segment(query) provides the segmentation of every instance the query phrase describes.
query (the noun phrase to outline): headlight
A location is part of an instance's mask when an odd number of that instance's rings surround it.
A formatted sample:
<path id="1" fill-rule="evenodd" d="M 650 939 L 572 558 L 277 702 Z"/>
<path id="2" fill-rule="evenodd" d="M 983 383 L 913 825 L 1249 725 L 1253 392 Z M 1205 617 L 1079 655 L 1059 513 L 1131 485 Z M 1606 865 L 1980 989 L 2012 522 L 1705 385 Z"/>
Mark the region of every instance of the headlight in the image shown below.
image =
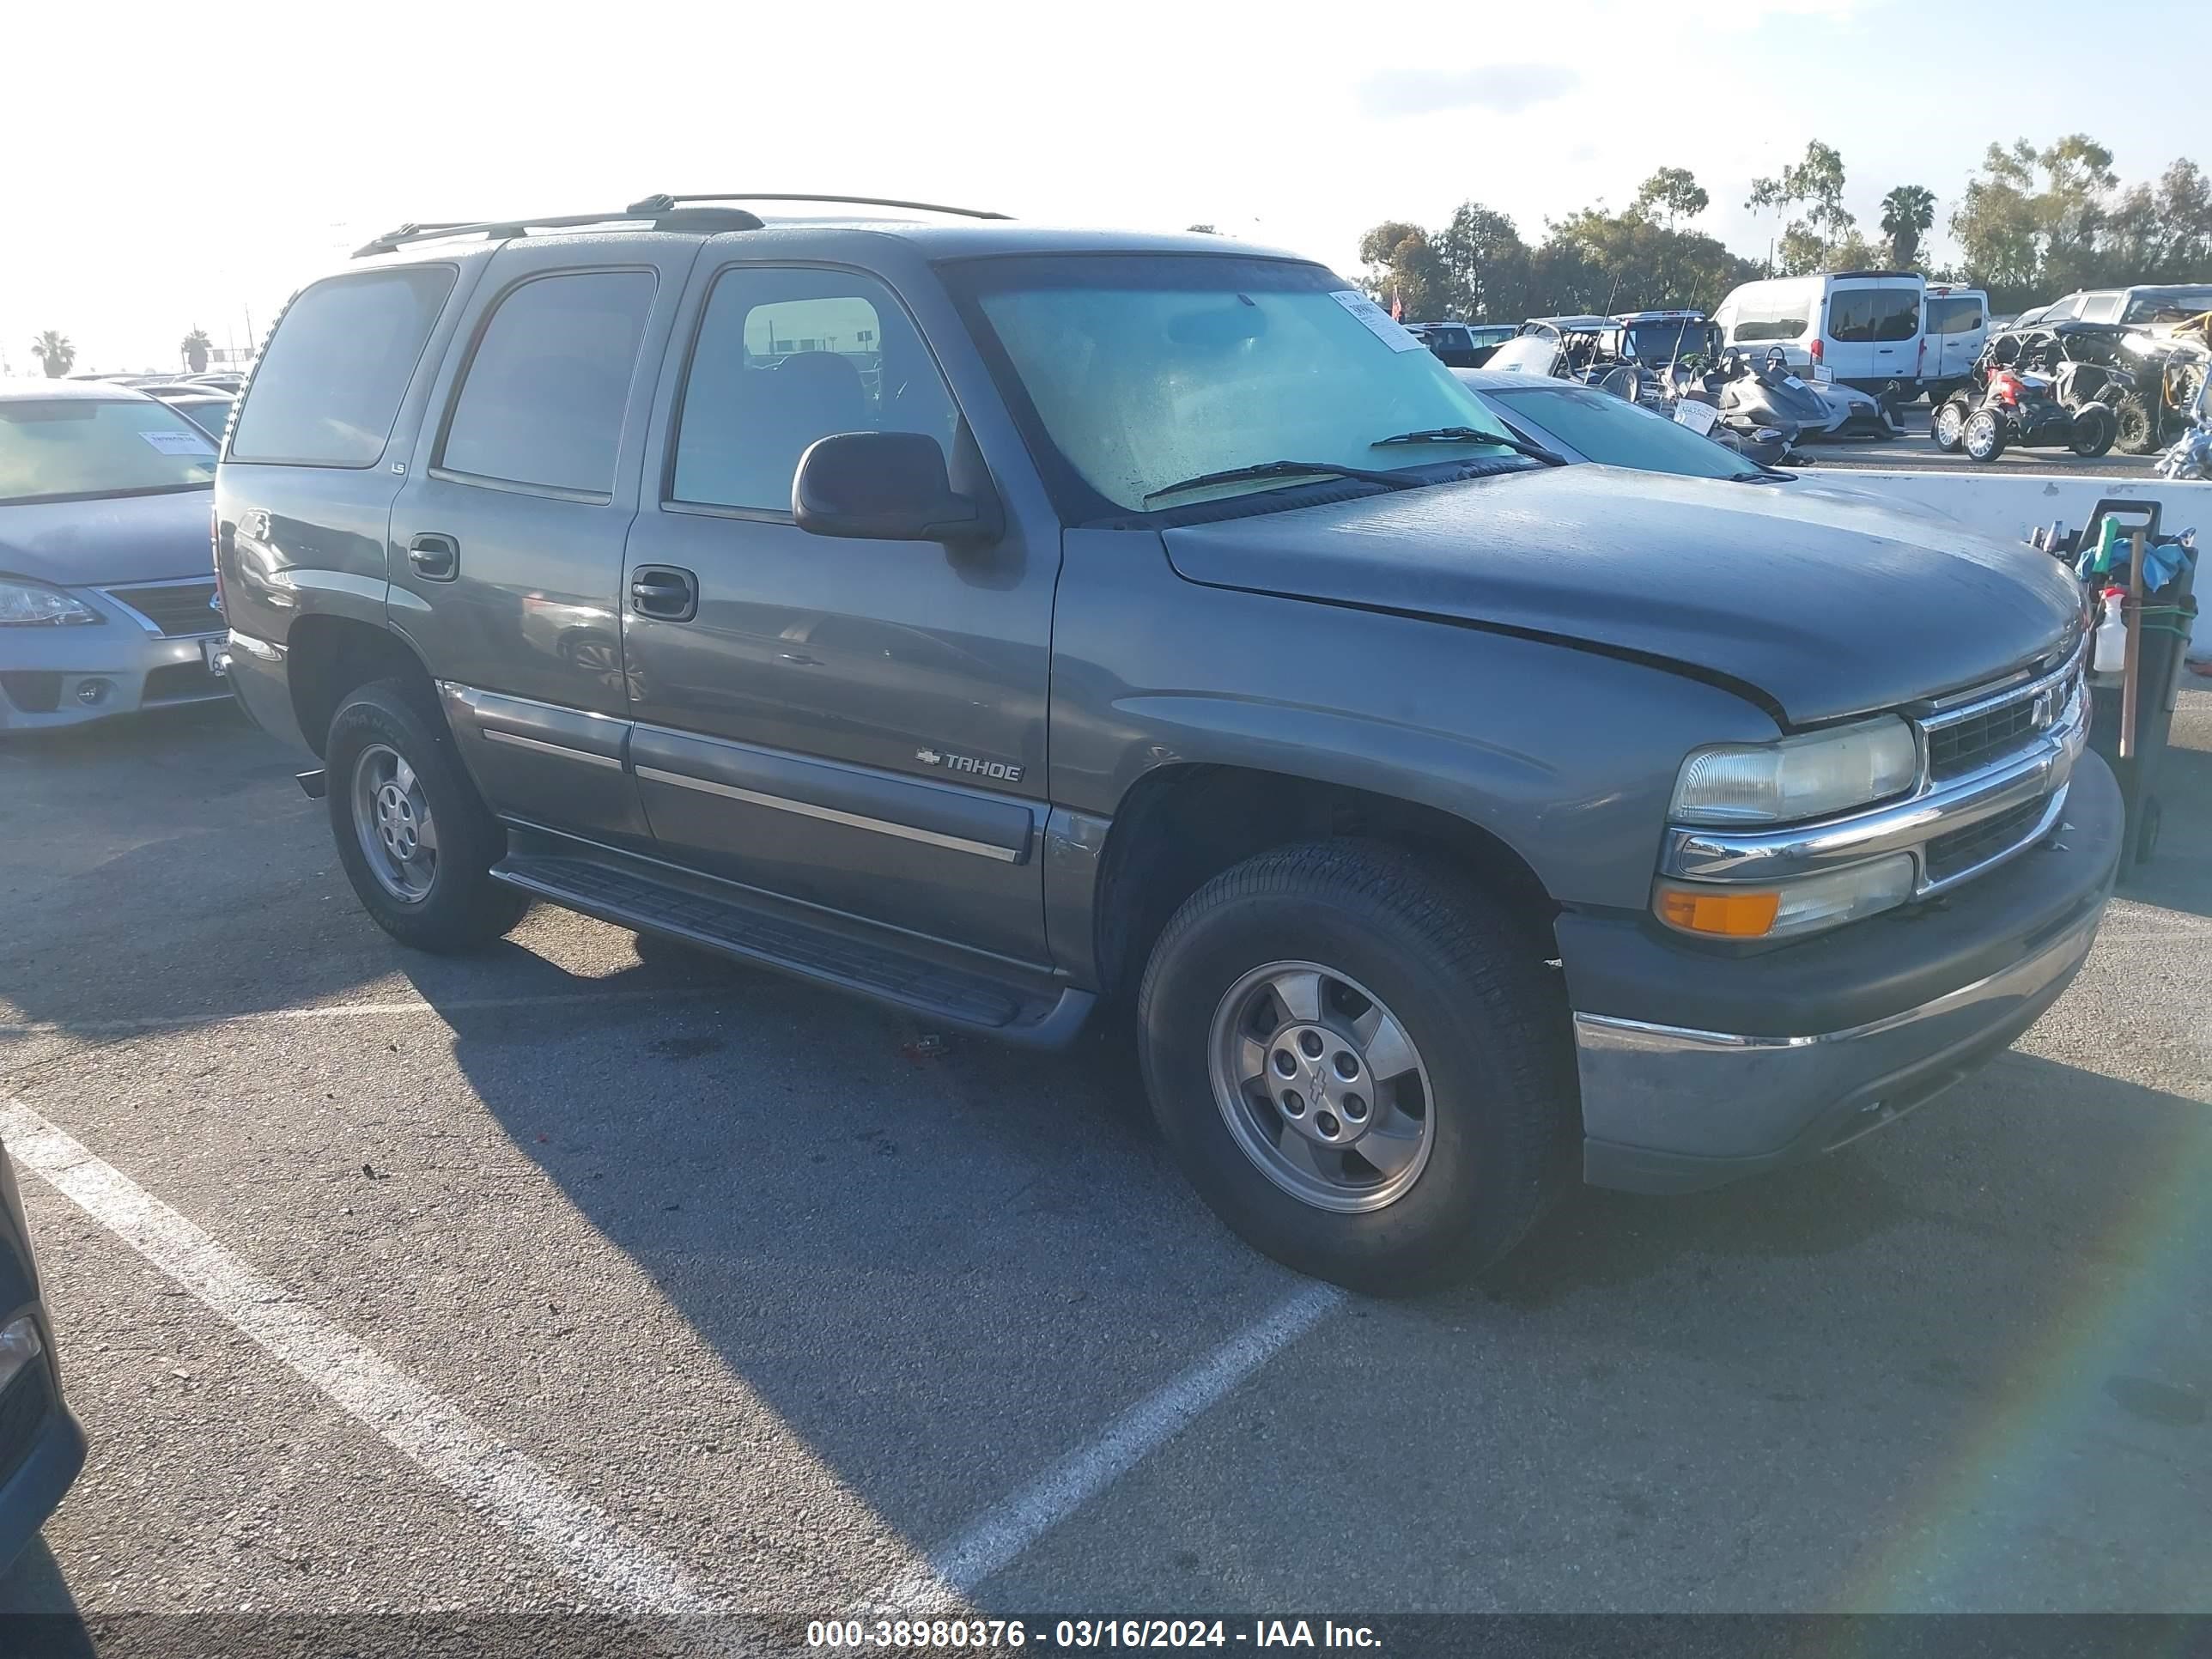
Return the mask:
<path id="1" fill-rule="evenodd" d="M 1902 793 L 1917 781 L 1919 754 L 1911 728 L 1901 719 L 1893 716 L 1765 744 L 1720 745 L 1695 751 L 1684 762 L 1675 787 L 1670 816 L 1678 823 L 1720 826 L 1789 823 L 1818 817 Z"/>
<path id="2" fill-rule="evenodd" d="M 19 579 L 0 578 L 0 626 L 98 623 L 101 619 L 98 612 L 57 588 Z"/>
<path id="3" fill-rule="evenodd" d="M 1910 854 L 1897 854 L 1829 872 L 1758 888 L 1741 888 L 1662 880 L 1655 890 L 1654 909 L 1662 920 L 1679 931 L 1705 937 L 1774 939 L 1821 930 L 1896 907 L 1910 899 L 1915 888 L 1915 860 Z"/>

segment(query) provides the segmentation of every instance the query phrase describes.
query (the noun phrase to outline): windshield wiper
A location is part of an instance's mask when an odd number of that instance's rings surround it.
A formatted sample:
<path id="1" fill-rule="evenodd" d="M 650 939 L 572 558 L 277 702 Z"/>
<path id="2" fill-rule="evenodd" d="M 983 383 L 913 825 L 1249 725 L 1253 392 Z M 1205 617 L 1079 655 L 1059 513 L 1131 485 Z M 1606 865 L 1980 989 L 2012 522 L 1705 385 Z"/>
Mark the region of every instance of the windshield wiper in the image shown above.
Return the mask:
<path id="1" fill-rule="evenodd" d="M 1465 426 L 1453 426 L 1403 433 L 1376 441 L 1370 447 L 1438 442 L 1471 442 L 1502 447 L 1553 466 L 1567 465 L 1565 459 L 1548 449 L 1508 434 L 1492 433 Z"/>
<path id="2" fill-rule="evenodd" d="M 1147 493 L 1143 499 L 1148 503 L 1160 497 L 1188 489 L 1267 477 L 1304 476 L 1336 476 L 1378 483 L 1395 489 L 1415 487 L 1421 480 L 1407 478 L 1401 474 L 1325 462 L 1278 460 L 1198 475 Z"/>

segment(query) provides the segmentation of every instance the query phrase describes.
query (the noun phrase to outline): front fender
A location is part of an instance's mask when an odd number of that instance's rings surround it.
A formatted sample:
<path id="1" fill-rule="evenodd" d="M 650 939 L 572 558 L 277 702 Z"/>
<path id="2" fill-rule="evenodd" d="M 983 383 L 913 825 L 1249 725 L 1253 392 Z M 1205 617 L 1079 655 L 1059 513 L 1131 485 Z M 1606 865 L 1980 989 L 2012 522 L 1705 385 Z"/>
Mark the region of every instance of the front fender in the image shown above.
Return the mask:
<path id="1" fill-rule="evenodd" d="M 1088 817 L 1110 818 L 1134 786 L 1158 767 L 1199 763 L 1262 770 L 1418 802 L 1476 824 L 1516 852 L 1561 904 L 1639 910 L 1646 908 L 1668 803 L 1684 755 L 1705 743 L 1770 740 L 1778 730 L 1771 716 L 1734 692 L 1650 664 L 1459 623 L 1191 584 L 1175 575 L 1149 532 L 1076 532 L 1068 535 L 1055 631 L 1049 768 L 1054 803 Z"/>

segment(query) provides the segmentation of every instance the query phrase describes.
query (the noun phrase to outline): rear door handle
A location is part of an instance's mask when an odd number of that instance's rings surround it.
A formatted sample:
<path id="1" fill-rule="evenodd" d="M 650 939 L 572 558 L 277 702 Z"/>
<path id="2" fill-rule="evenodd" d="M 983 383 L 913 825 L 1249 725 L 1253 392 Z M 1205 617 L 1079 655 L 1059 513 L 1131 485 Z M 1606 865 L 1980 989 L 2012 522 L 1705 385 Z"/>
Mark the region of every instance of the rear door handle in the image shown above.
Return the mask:
<path id="1" fill-rule="evenodd" d="M 634 568 L 629 588 L 630 609 L 636 614 L 659 620 L 685 622 L 696 618 L 699 597 L 697 578 L 690 571 L 673 567 L 646 565 Z"/>
<path id="2" fill-rule="evenodd" d="M 426 533 L 415 536 L 410 541 L 407 555 L 410 564 L 424 580 L 445 582 L 455 580 L 459 573 L 459 550 L 456 539 L 444 534 Z"/>

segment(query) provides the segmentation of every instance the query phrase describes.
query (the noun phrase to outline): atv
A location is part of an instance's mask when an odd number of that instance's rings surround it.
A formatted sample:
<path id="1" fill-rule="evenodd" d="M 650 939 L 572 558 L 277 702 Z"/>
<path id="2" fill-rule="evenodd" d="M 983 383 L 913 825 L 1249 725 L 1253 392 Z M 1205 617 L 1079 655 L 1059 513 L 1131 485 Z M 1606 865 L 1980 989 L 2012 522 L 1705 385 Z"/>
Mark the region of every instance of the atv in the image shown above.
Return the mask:
<path id="1" fill-rule="evenodd" d="M 1939 448 L 1953 453 L 1961 449 L 1976 463 L 1993 462 L 2009 447 L 2068 448 L 2086 459 L 2102 456 L 2112 448 L 2118 430 L 2115 412 L 2110 404 L 2092 399 L 2070 408 L 2061 399 L 2052 377 L 2010 368 L 1992 367 L 1978 398 L 1970 389 L 1954 392 L 1938 407 L 1931 419 L 1931 433 Z"/>

